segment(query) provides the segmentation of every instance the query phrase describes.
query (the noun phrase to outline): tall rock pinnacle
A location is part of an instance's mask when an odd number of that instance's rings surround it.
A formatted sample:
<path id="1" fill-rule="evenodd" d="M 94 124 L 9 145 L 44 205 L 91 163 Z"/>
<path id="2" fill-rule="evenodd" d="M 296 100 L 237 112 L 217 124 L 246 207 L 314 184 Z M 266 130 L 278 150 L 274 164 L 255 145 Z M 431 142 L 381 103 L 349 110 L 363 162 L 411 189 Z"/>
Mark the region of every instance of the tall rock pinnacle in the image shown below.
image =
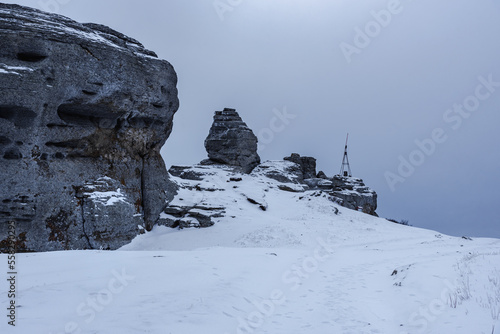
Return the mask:
<path id="1" fill-rule="evenodd" d="M 209 160 L 202 163 L 218 163 L 241 167 L 247 173 L 251 172 L 260 162 L 260 158 L 257 152 L 257 137 L 241 118 L 238 114 L 235 109 L 226 108 L 222 111 L 216 111 L 214 117 L 214 122 L 205 141 L 205 147 L 208 153 Z"/>

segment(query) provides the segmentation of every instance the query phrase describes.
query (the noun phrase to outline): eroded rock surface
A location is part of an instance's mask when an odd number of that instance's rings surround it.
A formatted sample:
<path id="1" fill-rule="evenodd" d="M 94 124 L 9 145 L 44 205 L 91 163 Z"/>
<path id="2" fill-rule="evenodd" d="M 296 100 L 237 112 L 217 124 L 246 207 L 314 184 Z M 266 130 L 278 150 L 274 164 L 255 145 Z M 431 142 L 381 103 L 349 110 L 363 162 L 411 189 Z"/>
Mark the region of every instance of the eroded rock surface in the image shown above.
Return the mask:
<path id="1" fill-rule="evenodd" d="M 302 171 L 304 180 L 305 179 L 314 178 L 317 176 L 316 171 L 316 159 L 312 157 L 303 157 L 296 153 L 292 153 L 290 157 L 285 157 L 284 160 L 293 162 L 299 165 Z"/>
<path id="2" fill-rule="evenodd" d="M 173 181 L 178 185 L 178 192 L 175 197 L 163 211 L 157 224 L 173 228 L 183 228 L 194 227 L 198 228 L 209 227 L 217 223 L 220 217 L 227 216 L 228 210 L 236 204 L 242 206 L 237 215 L 229 214 L 234 219 L 250 215 L 246 210 L 258 210 L 274 212 L 280 196 L 288 197 L 293 195 L 300 201 L 315 201 L 327 199 L 347 208 L 364 212 L 376 216 L 377 202 L 377 193 L 366 186 L 361 179 L 340 176 L 304 179 L 301 166 L 297 163 L 284 160 L 275 160 L 262 162 L 248 174 L 242 172 L 241 168 L 220 164 L 216 165 L 172 166 L 169 170 Z M 338 215 L 340 210 L 333 210 L 332 215 Z M 270 192 L 273 200 L 268 201 Z M 282 191 L 272 191 L 277 188 Z"/>
<path id="3" fill-rule="evenodd" d="M 233 109 L 226 108 L 222 111 L 216 111 L 214 117 L 214 121 L 205 142 L 205 147 L 207 151 L 209 159 L 202 162 L 204 164 L 218 163 L 233 166 L 241 167 L 244 172 L 248 173 L 260 163 L 260 158 L 257 152 L 257 138 L 251 129 L 242 120 L 238 113 Z"/>
<path id="4" fill-rule="evenodd" d="M 377 193 L 372 189 L 365 185 L 362 179 L 351 177 L 347 177 L 336 175 L 331 179 L 333 187 L 330 194 L 340 199 L 340 204 L 345 207 L 356 210 L 360 210 L 370 215 L 379 216 L 376 214 L 377 204 Z"/>
<path id="5" fill-rule="evenodd" d="M 8 221 L 16 222 L 16 236 L 24 239 L 18 251 L 39 251 L 94 248 L 115 249 L 128 242 L 139 232 L 138 225 L 151 228 L 176 190 L 170 181 L 159 151 L 171 132 L 173 117 L 178 108 L 176 74 L 169 62 L 159 59 L 137 41 L 102 25 L 94 24 L 81 24 L 65 17 L 15 5 L 0 4 L 0 165 L 2 176 L 0 191 L 0 243 L 6 239 Z"/>

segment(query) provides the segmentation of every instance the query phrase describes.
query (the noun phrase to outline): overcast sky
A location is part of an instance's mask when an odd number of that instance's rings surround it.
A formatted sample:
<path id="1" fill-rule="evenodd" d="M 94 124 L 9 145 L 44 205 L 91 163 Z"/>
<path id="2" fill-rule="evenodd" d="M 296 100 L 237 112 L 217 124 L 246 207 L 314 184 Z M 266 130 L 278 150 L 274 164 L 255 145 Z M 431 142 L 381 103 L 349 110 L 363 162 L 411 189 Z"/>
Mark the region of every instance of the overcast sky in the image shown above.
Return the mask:
<path id="1" fill-rule="evenodd" d="M 108 0 L 18 0 L 9 2 L 57 12 L 78 21 L 104 24 L 137 39 L 175 67 L 179 78 L 180 108 L 174 119 L 174 130 L 162 151 L 167 165 L 196 163 L 207 157 L 203 144 L 211 124 L 214 111 L 227 107 L 235 108 L 260 139 L 260 155 L 263 160 L 281 159 L 293 152 L 317 158 L 318 168 L 330 176 L 339 172 L 346 133 L 350 133 L 349 155 L 354 176 L 361 178 L 379 194 L 379 214 L 384 217 L 409 220 L 410 224 L 453 235 L 500 237 L 500 152 L 498 148 L 500 117 L 500 0 L 393 0 L 389 1 L 367 0 L 166 0 L 162 1 Z"/>

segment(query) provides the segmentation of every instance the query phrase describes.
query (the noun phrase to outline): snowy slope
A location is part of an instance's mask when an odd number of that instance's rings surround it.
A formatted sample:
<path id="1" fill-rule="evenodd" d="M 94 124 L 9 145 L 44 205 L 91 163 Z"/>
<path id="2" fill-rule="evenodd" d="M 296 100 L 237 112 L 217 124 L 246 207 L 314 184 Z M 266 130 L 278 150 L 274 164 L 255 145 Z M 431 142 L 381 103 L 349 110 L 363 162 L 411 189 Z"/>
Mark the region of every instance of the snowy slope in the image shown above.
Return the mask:
<path id="1" fill-rule="evenodd" d="M 180 183 L 197 185 L 201 191 L 181 190 L 174 202 L 225 206 L 225 216 L 217 219 L 215 226 L 204 229 L 174 229 L 159 227 L 139 237 L 119 251 L 75 251 L 18 255 L 18 316 L 15 329 L 8 325 L 5 316 L 0 324 L 0 333 L 285 333 L 465 333 L 492 333 L 493 325 L 500 334 L 500 239 L 467 239 L 445 236 L 433 231 L 404 226 L 338 206 L 317 190 L 295 193 L 278 190 L 278 182 L 259 175 L 236 175 L 229 169 L 199 166 L 207 176 L 204 181 L 175 180 Z M 7 309 L 6 281 L 2 280 L 0 298 L 2 310 Z M 7 268 L 7 255 L 0 255 L 0 260 Z M 236 176 L 242 181 L 229 181 Z"/>

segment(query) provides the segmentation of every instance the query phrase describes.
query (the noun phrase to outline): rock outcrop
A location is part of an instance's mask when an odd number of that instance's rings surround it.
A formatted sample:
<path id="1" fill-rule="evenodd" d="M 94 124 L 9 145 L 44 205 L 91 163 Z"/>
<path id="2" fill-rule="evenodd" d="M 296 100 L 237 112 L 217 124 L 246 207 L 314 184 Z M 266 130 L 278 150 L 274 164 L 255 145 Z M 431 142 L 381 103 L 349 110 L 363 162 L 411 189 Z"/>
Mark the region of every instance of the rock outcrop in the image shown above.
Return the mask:
<path id="1" fill-rule="evenodd" d="M 248 173 L 260 163 L 260 158 L 257 152 L 257 138 L 252 131 L 241 118 L 234 109 L 225 108 L 223 111 L 216 111 L 214 117 L 214 122 L 205 141 L 205 147 L 207 151 L 209 159 L 202 161 L 202 164 L 223 164 L 233 166 L 241 167 L 244 172 Z"/>
<path id="2" fill-rule="evenodd" d="M 362 179 L 337 175 L 336 175 L 331 179 L 333 186 L 331 193 L 335 197 L 340 199 L 340 204 L 345 207 L 355 210 L 360 210 L 370 215 L 379 216 L 376 214 L 377 204 L 377 193 L 365 185 Z"/>
<path id="3" fill-rule="evenodd" d="M 242 180 L 240 176 L 242 172 L 240 168 L 232 166 L 222 165 L 213 166 L 201 165 L 195 165 L 193 166 L 173 166 L 169 169 L 169 173 L 173 176 L 173 181 L 178 183 L 178 191 L 176 197 L 163 211 L 160 216 L 159 225 L 176 228 L 198 227 L 196 228 L 211 227 L 214 223 L 214 219 L 224 216 L 225 212 L 225 205 L 217 195 L 226 190 L 226 183 L 235 183 Z M 214 176 L 214 171 L 220 172 L 228 175 L 227 180 L 222 181 Z"/>
<path id="4" fill-rule="evenodd" d="M 299 165 L 302 171 L 304 180 L 305 179 L 314 178 L 316 178 L 317 174 L 316 173 L 316 159 L 312 157 L 302 157 L 298 154 L 297 153 L 293 153 L 290 157 L 285 157 L 284 160 L 293 162 Z"/>
<path id="5" fill-rule="evenodd" d="M 244 210 L 276 210 L 276 204 L 279 196 L 288 196 L 279 191 L 297 193 L 296 198 L 301 201 L 317 201 L 325 198 L 347 208 L 360 211 L 376 216 L 377 202 L 377 193 L 364 185 L 361 179 L 339 176 L 320 178 L 310 178 L 304 179 L 301 166 L 297 163 L 281 160 L 279 161 L 266 161 L 260 164 L 249 174 L 243 173 L 239 167 L 220 164 L 216 165 L 172 166 L 169 170 L 173 180 L 178 186 L 178 192 L 174 199 L 162 212 L 158 225 L 176 228 L 184 228 L 193 227 L 198 228 L 209 227 L 217 223 L 221 217 L 227 216 L 229 208 L 233 207 L 237 203 L 243 206 L 248 202 L 251 206 L 238 212 L 243 217 L 249 214 Z M 339 214 L 339 210 L 334 210 L 331 216 Z M 239 215 L 230 215 L 235 219 Z M 268 202 L 269 196 L 274 197 Z"/>
<path id="6" fill-rule="evenodd" d="M 7 223 L 13 221 L 16 225 L 16 237 L 23 242 L 18 251 L 39 251 L 94 248 L 115 249 L 128 242 L 139 233 L 139 225 L 148 229 L 157 221 L 167 202 L 172 199 L 176 189 L 171 183 L 159 151 L 171 133 L 173 117 L 178 108 L 176 73 L 171 65 L 143 47 L 138 41 L 99 24 L 81 24 L 62 16 L 15 5 L 0 4 L 0 162 L 2 184 L 0 191 L 0 243 L 7 238 Z"/>
<path id="7" fill-rule="evenodd" d="M 283 183 L 277 187 L 283 191 L 300 192 L 307 190 L 313 190 L 327 193 L 330 199 L 347 208 L 362 211 L 368 214 L 377 216 L 376 212 L 377 206 L 377 196 L 376 192 L 365 185 L 362 179 L 337 175 L 331 178 L 326 176 L 324 172 L 319 172 L 316 176 L 316 159 L 311 157 L 301 157 L 297 154 L 292 154 L 291 157 L 284 158 L 285 161 L 276 161 L 264 162 L 255 169 L 251 174 L 259 174 Z"/>

